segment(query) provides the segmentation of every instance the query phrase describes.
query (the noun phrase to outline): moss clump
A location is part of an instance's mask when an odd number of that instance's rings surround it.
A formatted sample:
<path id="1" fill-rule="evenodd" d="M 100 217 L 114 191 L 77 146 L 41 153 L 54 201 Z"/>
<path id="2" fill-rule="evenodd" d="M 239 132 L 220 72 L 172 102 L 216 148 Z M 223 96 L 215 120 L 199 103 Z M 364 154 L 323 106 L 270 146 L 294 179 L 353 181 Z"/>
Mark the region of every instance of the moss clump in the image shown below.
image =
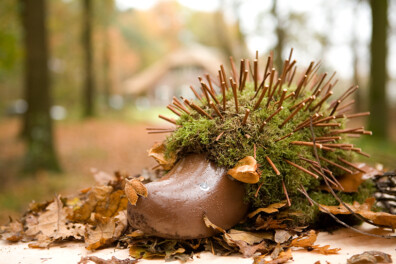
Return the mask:
<path id="1" fill-rule="evenodd" d="M 243 90 L 238 92 L 239 111 L 237 113 L 232 90 L 226 91 L 226 109 L 222 108 L 222 96 L 218 94 L 217 98 L 220 103 L 218 106 L 224 119 L 220 118 L 205 100 L 194 102 L 214 119 L 201 116 L 198 112 L 193 111 L 190 115 L 183 113 L 177 121 L 179 126 L 175 132 L 165 140 L 166 154 L 175 154 L 180 158 L 190 153 L 205 153 L 210 160 L 221 166 L 232 168 L 238 161 L 247 156 L 254 156 L 254 151 L 256 147 L 256 159 L 259 164 L 260 180 L 257 184 L 246 184 L 246 201 L 256 208 L 265 206 L 285 199 L 285 194 L 282 187 L 283 180 L 290 198 L 294 204 L 299 204 L 300 200 L 305 199 L 297 190 L 301 185 L 313 195 L 322 181 L 285 162 L 285 159 L 304 167 L 309 167 L 310 163 L 302 160 L 300 156 L 310 160 L 315 160 L 313 147 L 290 144 L 294 141 L 312 141 L 311 132 L 309 127 L 304 128 L 281 140 L 278 140 L 293 132 L 298 125 L 309 119 L 313 113 L 304 107 L 292 118 L 282 126 L 282 124 L 296 108 L 296 104 L 311 96 L 309 89 L 305 89 L 298 98 L 290 97 L 283 102 L 283 109 L 270 120 L 260 132 L 260 127 L 267 118 L 280 107 L 276 103 L 281 95 L 275 92 L 272 101 L 267 105 L 268 96 L 264 98 L 258 108 L 254 109 L 258 96 L 254 98 L 255 92 L 253 84 L 249 83 Z M 351 161 L 353 157 L 352 152 L 339 149 L 332 151 L 318 149 L 318 154 L 336 163 L 338 157 Z M 322 126 L 314 126 L 315 137 L 329 136 L 334 127 Z M 323 103 L 318 112 L 322 115 L 321 119 L 330 115 L 329 105 Z M 268 155 L 282 175 L 276 175 L 266 159 Z M 299 208 L 311 215 L 306 218 L 312 220 L 317 212 L 312 212 L 304 206 Z M 344 172 L 326 163 L 328 169 L 332 170 L 335 175 L 340 175 Z M 247 109 L 251 111 L 246 123 L 242 123 Z M 337 129 L 344 128 L 344 120 L 340 118 L 336 120 L 340 125 Z M 347 142 L 344 137 L 336 142 L 340 144 Z M 289 89 L 289 93 L 296 89 L 292 85 Z M 312 106 L 317 103 L 321 99 L 313 101 Z M 330 196 L 323 195 L 324 198 L 331 200 Z M 306 222 L 311 220 L 302 220 Z"/>

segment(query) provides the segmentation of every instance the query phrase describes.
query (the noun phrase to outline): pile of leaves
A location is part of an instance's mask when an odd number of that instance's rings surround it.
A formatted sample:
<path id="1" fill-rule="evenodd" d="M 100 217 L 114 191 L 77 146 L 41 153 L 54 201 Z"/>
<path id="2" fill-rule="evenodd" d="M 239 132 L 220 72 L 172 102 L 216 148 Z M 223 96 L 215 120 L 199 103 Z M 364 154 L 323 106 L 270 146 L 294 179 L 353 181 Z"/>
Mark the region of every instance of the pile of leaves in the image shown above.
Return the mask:
<path id="1" fill-rule="evenodd" d="M 80 241 L 85 243 L 85 247 L 89 250 L 95 250 L 106 247 L 113 246 L 120 248 L 129 248 L 130 256 L 136 259 L 145 258 L 162 258 L 166 260 L 176 260 L 187 261 L 191 259 L 196 252 L 209 251 L 217 255 L 241 254 L 245 257 L 254 257 L 254 263 L 283 263 L 292 259 L 292 248 L 302 248 L 322 254 L 335 254 L 341 249 L 315 244 L 318 233 L 307 226 L 294 226 L 290 224 L 293 216 L 298 215 L 299 211 L 291 211 L 286 201 L 274 204 L 264 208 L 260 208 L 250 213 L 242 223 L 230 230 L 224 230 L 204 216 L 203 220 L 207 226 L 217 231 L 218 235 L 209 238 L 188 240 L 174 240 L 148 236 L 143 233 L 128 226 L 126 209 L 128 202 L 124 191 L 125 185 L 132 181 L 147 182 L 149 179 L 142 176 L 130 177 L 126 174 L 118 173 L 112 175 L 97 171 L 94 176 L 99 185 L 81 190 L 77 195 L 68 197 L 57 196 L 51 201 L 40 203 L 34 202 L 30 204 L 29 209 L 19 221 L 11 220 L 8 225 L 0 227 L 0 234 L 1 238 L 10 242 L 28 242 L 30 248 L 47 248 L 65 241 Z M 374 202 L 372 198 L 361 204 L 356 202 L 349 206 L 355 213 L 363 216 L 378 225 L 396 227 L 396 215 L 380 212 L 371 211 Z M 319 209 L 325 213 L 338 214 L 351 214 L 342 206 L 331 206 L 319 205 Z M 111 260 L 115 263 L 125 263 Z M 85 259 L 81 263 L 91 260 Z"/>

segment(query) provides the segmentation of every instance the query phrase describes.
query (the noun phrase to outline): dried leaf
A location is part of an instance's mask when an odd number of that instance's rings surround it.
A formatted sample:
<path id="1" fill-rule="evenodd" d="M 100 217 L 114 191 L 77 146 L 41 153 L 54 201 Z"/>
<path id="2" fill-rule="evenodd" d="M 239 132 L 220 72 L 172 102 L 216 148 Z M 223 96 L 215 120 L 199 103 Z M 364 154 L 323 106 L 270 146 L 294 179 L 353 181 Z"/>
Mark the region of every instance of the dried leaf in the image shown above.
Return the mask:
<path id="1" fill-rule="evenodd" d="M 342 250 L 340 248 L 336 248 L 330 249 L 330 245 L 321 246 L 315 245 L 313 245 L 312 248 L 318 253 L 325 255 L 334 254 L 338 254 L 338 251 Z"/>
<path id="2" fill-rule="evenodd" d="M 259 175 L 256 170 L 257 170 L 257 162 L 253 157 L 249 156 L 246 157 L 242 159 L 243 160 L 238 161 L 234 168 L 230 169 L 227 173 L 237 180 L 242 182 L 247 183 L 253 184 L 258 182 L 259 180 Z"/>
<path id="3" fill-rule="evenodd" d="M 56 240 L 62 239 L 66 239 L 71 237 L 78 240 L 82 239 L 84 235 L 85 229 L 84 225 L 75 223 L 72 223 L 66 219 L 68 212 L 67 207 L 63 207 L 60 197 L 56 197 L 54 201 L 47 206 L 46 211 L 41 214 L 37 217 L 32 217 L 27 220 L 26 224 L 26 228 L 25 234 L 30 237 L 37 239 L 41 242 L 45 241 L 49 243 Z"/>
<path id="4" fill-rule="evenodd" d="M 271 239 L 272 241 L 273 237 L 272 233 L 268 232 L 252 232 L 242 231 L 234 229 L 231 229 L 228 233 L 229 236 L 232 240 L 237 241 L 237 240 L 246 242 L 247 244 L 252 245 L 258 243 L 259 243 L 265 239 Z"/>
<path id="5" fill-rule="evenodd" d="M 78 264 L 87 264 L 91 262 L 93 262 L 97 264 L 134 264 L 138 262 L 138 260 L 134 259 L 129 259 L 129 258 L 122 260 L 119 259 L 113 256 L 111 259 L 107 260 L 94 256 L 87 256 L 85 257 L 81 257 L 80 262 L 79 260 Z"/>
<path id="6" fill-rule="evenodd" d="M 275 229 L 274 241 L 277 243 L 281 244 L 289 240 L 292 236 L 291 232 L 290 232 L 286 230 L 281 229 L 277 229 L 276 231 Z"/>
<path id="7" fill-rule="evenodd" d="M 128 237 L 136 238 L 137 237 L 143 237 L 144 235 L 145 234 L 141 231 L 139 230 L 135 230 L 131 233 L 126 235 Z"/>
<path id="8" fill-rule="evenodd" d="M 279 203 L 276 203 L 272 204 L 265 208 L 259 208 L 256 210 L 248 214 L 248 217 L 251 218 L 258 214 L 259 213 L 263 212 L 269 214 L 275 213 L 280 211 L 277 209 L 284 207 L 287 203 L 287 201 L 283 201 Z"/>
<path id="9" fill-rule="evenodd" d="M 174 155 L 169 156 L 171 157 L 166 157 L 165 154 L 165 145 L 162 143 L 156 143 L 149 151 L 149 156 L 154 158 L 163 168 L 165 170 L 170 170 L 173 166 L 176 161 L 176 156 Z"/>
<path id="10" fill-rule="evenodd" d="M 352 257 L 347 260 L 347 264 L 366 264 L 385 263 L 393 263 L 392 260 L 391 255 L 384 253 L 380 251 L 367 251 L 360 254 L 353 255 Z"/>
<path id="11" fill-rule="evenodd" d="M 104 172 L 99 170 L 95 168 L 91 168 L 91 172 L 94 178 L 94 179 L 98 185 L 107 185 L 111 182 L 116 180 L 116 179 L 115 175 Z"/>
<path id="12" fill-rule="evenodd" d="M 138 195 L 146 197 L 148 196 L 147 190 L 143 183 L 139 180 L 135 178 L 136 179 L 129 180 L 125 180 L 125 188 L 124 190 L 127 197 L 129 201 L 132 205 L 136 205 L 138 199 Z"/>
<path id="13" fill-rule="evenodd" d="M 277 258 L 269 261 L 264 260 L 264 258 L 259 257 L 255 259 L 254 264 L 280 264 L 285 263 L 288 261 L 293 259 L 291 252 L 291 249 L 287 249 L 289 250 L 280 253 Z"/>
<path id="14" fill-rule="evenodd" d="M 264 241 L 261 242 L 261 243 L 254 245 L 250 245 L 247 243 L 243 241 L 238 240 L 233 242 L 238 246 L 240 254 L 241 252 L 243 256 L 243 257 L 247 258 L 252 256 L 257 252 L 268 252 L 268 244 Z"/>
<path id="15" fill-rule="evenodd" d="M 23 224 L 17 221 L 12 221 L 6 226 L 0 226 L 0 235 L 1 233 L 0 238 L 4 239 L 10 242 L 17 242 L 21 240 L 22 240 L 24 232 L 23 231 Z"/>
<path id="16" fill-rule="evenodd" d="M 358 214 L 372 221 L 376 224 L 379 225 L 387 226 L 393 229 L 396 228 L 396 215 L 391 214 L 383 212 L 374 212 L 370 210 L 375 201 L 375 197 L 370 198 L 366 199 L 365 203 L 361 204 L 355 201 L 352 205 L 348 205 L 354 213 Z M 333 214 L 352 214 L 349 210 L 341 204 L 337 206 L 329 206 L 321 205 L 320 210 L 325 213 L 328 211 Z"/>
<path id="17" fill-rule="evenodd" d="M 222 233 L 226 234 L 226 231 L 220 227 L 211 222 L 205 214 L 203 217 L 204 222 L 206 226 L 215 230 Z"/>
<path id="18" fill-rule="evenodd" d="M 121 212 L 115 217 L 110 218 L 101 216 L 96 213 L 95 218 L 97 225 L 88 227 L 85 236 L 86 249 L 90 250 L 95 250 L 104 246 L 110 244 L 120 237 L 126 228 L 127 224 L 126 210 Z"/>
<path id="19" fill-rule="evenodd" d="M 256 230 L 262 230 L 279 229 L 283 229 L 287 227 L 289 226 L 285 223 L 284 222 L 290 219 L 273 219 L 273 217 L 266 217 L 265 219 L 263 218 L 259 215 L 256 220 L 255 222 Z"/>
<path id="20" fill-rule="evenodd" d="M 315 231 L 314 230 L 310 230 L 308 234 L 305 236 L 296 238 L 291 241 L 290 246 L 299 247 L 312 247 L 317 238 L 317 235 Z"/>

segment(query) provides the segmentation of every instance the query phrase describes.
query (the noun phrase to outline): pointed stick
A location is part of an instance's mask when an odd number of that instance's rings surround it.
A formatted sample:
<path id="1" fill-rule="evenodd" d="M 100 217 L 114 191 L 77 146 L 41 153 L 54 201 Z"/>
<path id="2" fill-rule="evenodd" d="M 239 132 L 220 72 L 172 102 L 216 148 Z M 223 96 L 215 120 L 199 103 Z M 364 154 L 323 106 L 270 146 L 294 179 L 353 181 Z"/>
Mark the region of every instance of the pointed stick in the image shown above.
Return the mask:
<path id="1" fill-rule="evenodd" d="M 229 58 L 231 66 L 232 71 L 233 79 L 237 81 L 238 80 L 235 64 L 232 56 L 229 57 Z"/>
<path id="2" fill-rule="evenodd" d="M 290 107 L 290 111 L 291 110 L 297 107 L 302 103 L 308 104 L 306 103 L 309 101 L 314 100 L 314 96 L 311 96 L 305 99 L 300 102 L 297 103 Z"/>
<path id="3" fill-rule="evenodd" d="M 290 78 L 288 84 L 288 86 L 289 88 L 293 80 L 296 73 L 297 66 L 295 66 L 292 74 Z"/>
<path id="4" fill-rule="evenodd" d="M 275 142 L 281 141 L 282 140 L 293 135 L 295 133 L 293 132 L 290 133 L 274 141 Z"/>
<path id="5" fill-rule="evenodd" d="M 246 109 L 245 115 L 242 122 L 242 125 L 246 125 L 247 119 L 249 115 L 250 111 L 249 109 Z"/>
<path id="6" fill-rule="evenodd" d="M 310 165 L 309 168 L 310 169 L 314 171 L 314 172 L 318 174 L 324 178 L 325 178 L 332 184 L 337 187 L 341 187 L 338 184 L 329 178 L 317 169 L 312 165 Z"/>
<path id="7" fill-rule="evenodd" d="M 205 74 L 205 76 L 208 82 L 210 89 L 213 94 L 215 94 L 215 91 L 212 85 L 211 79 L 209 75 L 210 74 Z"/>
<path id="8" fill-rule="evenodd" d="M 297 126 L 294 130 L 293 132 L 295 132 L 309 125 L 311 121 L 311 118 L 307 118 L 307 119 L 298 125 Z M 322 114 L 314 113 L 316 114 L 312 115 L 312 122 L 316 120 L 322 116 Z"/>
<path id="9" fill-rule="evenodd" d="M 213 102 L 210 102 L 210 105 L 214 110 L 219 117 L 223 120 L 224 120 L 224 116 L 221 114 L 219 110 Z"/>
<path id="10" fill-rule="evenodd" d="M 336 74 L 336 70 L 331 76 L 327 82 L 323 85 L 323 89 L 322 90 L 324 90 L 324 88 L 328 86 Z"/>
<path id="11" fill-rule="evenodd" d="M 204 95 L 206 99 L 206 103 L 207 101 L 208 105 L 210 100 L 209 95 L 206 88 L 204 87 L 206 86 L 203 82 L 199 83 L 201 84 L 201 90 L 202 90 Z"/>
<path id="12" fill-rule="evenodd" d="M 237 89 L 236 84 L 233 80 L 231 76 L 230 79 L 230 81 L 232 88 L 235 104 L 236 112 L 239 113 L 238 100 Z"/>
<path id="13" fill-rule="evenodd" d="M 276 103 L 280 106 L 282 106 L 283 102 L 284 101 L 287 90 L 288 89 L 284 89 L 283 88 L 282 93 L 280 100 Z"/>
<path id="14" fill-rule="evenodd" d="M 298 85 L 296 90 L 295 91 L 295 98 L 297 98 L 298 97 L 301 90 L 307 78 L 307 75 L 304 75 L 303 78 L 302 77 Z"/>
<path id="15" fill-rule="evenodd" d="M 277 88 L 280 84 L 281 83 L 281 79 L 279 78 L 274 86 L 272 91 L 270 95 L 269 93 L 269 95 L 266 106 L 268 108 L 270 103 L 272 100 L 273 96 L 275 93 Z"/>
<path id="16" fill-rule="evenodd" d="M 333 115 L 337 109 L 341 102 L 340 100 L 337 100 L 336 103 L 333 108 L 330 114 L 331 115 Z"/>
<path id="17" fill-rule="evenodd" d="M 190 85 L 190 89 L 192 90 L 194 94 L 197 98 L 197 100 L 198 98 L 201 102 L 203 98 L 199 95 L 192 85 Z"/>
<path id="18" fill-rule="evenodd" d="M 268 91 L 268 95 L 270 95 L 272 91 L 272 87 L 275 74 L 275 70 L 273 67 L 270 74 L 270 82 Z"/>
<path id="19" fill-rule="evenodd" d="M 191 107 L 192 107 L 200 114 L 203 116 L 205 116 L 209 118 L 209 119 L 213 119 L 212 117 L 201 108 L 197 105 L 194 103 L 192 102 L 190 103 Z"/>
<path id="20" fill-rule="evenodd" d="M 317 108 L 319 108 L 319 111 L 321 106 L 330 96 L 334 93 L 331 91 L 327 93 L 316 105 L 312 106 L 310 110 L 313 111 Z"/>
<path id="21" fill-rule="evenodd" d="M 269 67 L 270 67 L 271 62 L 271 58 L 269 55 L 268 57 L 265 69 L 263 75 L 264 76 L 266 76 L 268 72 Z"/>
<path id="22" fill-rule="evenodd" d="M 283 109 L 283 106 L 280 107 L 266 119 L 265 122 L 267 122 L 267 123 L 277 114 Z"/>
<path id="23" fill-rule="evenodd" d="M 182 104 L 174 95 L 173 98 L 173 104 L 183 111 L 189 115 L 191 114 Z"/>
<path id="24" fill-rule="evenodd" d="M 366 171 L 358 167 L 354 164 L 346 160 L 339 157 L 338 156 L 338 160 L 357 170 L 363 173 L 366 173 Z"/>
<path id="25" fill-rule="evenodd" d="M 316 127 L 341 127 L 341 124 L 339 123 L 317 123 L 312 126 Z"/>
<path id="26" fill-rule="evenodd" d="M 169 105 L 167 105 L 167 108 L 171 111 L 178 116 L 181 116 L 181 112 L 180 114 L 173 106 Z"/>
<path id="27" fill-rule="evenodd" d="M 286 159 L 283 160 L 288 163 L 288 164 L 293 166 L 298 169 L 299 169 L 304 172 L 312 176 L 317 179 L 319 178 L 319 176 L 313 173 L 299 165 L 296 164 Z"/>
<path id="28" fill-rule="evenodd" d="M 366 116 L 370 115 L 370 112 L 364 112 L 360 113 L 356 113 L 354 114 L 345 115 L 346 118 L 354 118 L 359 117 Z"/>
<path id="29" fill-rule="evenodd" d="M 271 73 L 266 73 L 268 74 L 265 74 L 263 79 L 256 92 L 252 99 L 256 98 L 256 97 L 260 91 L 263 86 L 265 82 L 265 81 L 270 74 Z"/>
<path id="30" fill-rule="evenodd" d="M 240 87 L 240 92 L 241 90 L 242 92 L 245 87 L 246 82 L 248 74 L 248 72 L 246 69 L 243 73 L 242 83 Z"/>
<path id="31" fill-rule="evenodd" d="M 222 132 L 217 136 L 215 140 L 216 142 L 222 137 L 225 132 L 224 130 L 223 132 Z"/>
<path id="32" fill-rule="evenodd" d="M 224 81 L 226 89 L 228 90 L 229 88 L 226 80 L 227 80 L 226 74 L 225 71 L 223 64 L 220 65 L 222 76 L 222 80 Z"/>
<path id="33" fill-rule="evenodd" d="M 349 133 L 358 131 L 363 132 L 364 127 L 360 127 L 356 128 L 342 129 L 336 130 L 332 130 L 328 132 L 331 134 L 336 134 L 345 133 Z"/>
<path id="34" fill-rule="evenodd" d="M 316 124 L 325 122 L 330 120 L 334 120 L 335 118 L 335 116 L 329 116 L 324 118 L 323 118 L 316 121 L 311 124 L 315 125 Z"/>
<path id="35" fill-rule="evenodd" d="M 239 89 L 240 91 L 243 90 L 242 84 L 244 76 L 245 68 L 245 60 L 243 59 L 241 59 L 240 64 L 239 82 Z"/>
<path id="36" fill-rule="evenodd" d="M 223 106 L 223 110 L 227 109 L 226 108 L 226 94 L 225 90 L 226 90 L 225 86 L 225 82 L 222 82 L 221 85 L 222 96 Z"/>
<path id="37" fill-rule="evenodd" d="M 156 134 L 167 133 L 171 133 L 175 131 L 176 130 L 161 130 L 159 131 L 149 131 L 146 133 L 151 134 Z"/>
<path id="38" fill-rule="evenodd" d="M 289 59 L 288 57 L 289 61 L 291 61 L 292 56 L 293 52 L 294 49 L 292 47 L 289 54 Z"/>
<path id="39" fill-rule="evenodd" d="M 338 168 L 347 172 L 348 173 L 352 174 L 353 172 L 350 170 L 337 163 L 334 162 L 323 157 L 319 156 L 320 159 Z"/>
<path id="40" fill-rule="evenodd" d="M 254 82 L 254 90 L 256 91 L 258 87 L 258 61 L 259 60 L 255 59 L 253 64 L 254 66 L 254 76 L 253 74 Z"/>
<path id="41" fill-rule="evenodd" d="M 306 105 L 303 103 L 293 111 L 289 116 L 290 117 L 287 117 L 279 127 L 281 128 L 291 119 Z"/>
<path id="42" fill-rule="evenodd" d="M 206 84 L 202 82 L 201 84 L 204 88 L 210 95 L 216 103 L 217 104 L 219 104 L 219 102 L 214 93 L 210 90 Z"/>
<path id="43" fill-rule="evenodd" d="M 288 193 L 285 185 L 284 180 L 282 180 L 282 186 L 287 202 L 287 203 L 290 208 L 291 204 L 291 201 L 290 201 Z"/>
<path id="44" fill-rule="evenodd" d="M 319 143 L 314 144 L 314 142 L 297 141 L 292 141 L 291 143 L 290 141 L 290 144 L 295 145 L 310 146 L 314 146 L 315 144 L 317 148 L 318 147 L 320 149 L 324 148 L 323 147 L 323 145 L 321 144 L 317 144 Z"/>
<path id="45" fill-rule="evenodd" d="M 265 85 L 263 90 L 262 91 L 260 96 L 255 105 L 253 109 L 254 111 L 257 110 L 261 103 L 269 87 L 266 85 Z"/>
<path id="46" fill-rule="evenodd" d="M 305 111 L 307 111 L 312 103 L 313 103 L 316 98 L 316 97 L 317 96 L 313 95 L 311 96 L 309 101 L 307 101 L 307 104 L 304 110 Z"/>
<path id="47" fill-rule="evenodd" d="M 259 132 L 262 132 L 264 127 L 267 123 L 265 120 L 261 125 L 259 129 Z"/>
<path id="48" fill-rule="evenodd" d="M 288 69 L 289 61 L 290 60 L 285 60 L 283 66 L 282 73 L 280 78 L 281 80 L 279 86 L 279 87 L 280 88 L 278 93 L 279 95 L 282 88 L 283 83 L 286 77 L 287 72 L 289 68 Z"/>
<path id="49" fill-rule="evenodd" d="M 280 173 L 278 169 L 277 169 L 275 165 L 272 161 L 267 155 L 266 157 L 265 157 L 267 161 L 270 165 L 276 174 L 276 175 L 280 175 Z"/>
<path id="50" fill-rule="evenodd" d="M 286 96 L 284 100 L 289 99 L 287 98 L 294 97 L 295 96 L 295 92 L 292 92 Z"/>
<path id="51" fill-rule="evenodd" d="M 314 88 L 314 92 L 311 94 L 316 95 L 321 86 L 321 85 L 326 77 L 327 76 L 327 72 L 323 74 L 315 89 Z"/>
<path id="52" fill-rule="evenodd" d="M 164 120 L 176 125 L 177 123 L 175 122 L 177 121 L 171 118 L 166 117 L 162 115 L 159 115 L 158 117 Z"/>
<path id="53" fill-rule="evenodd" d="M 342 138 L 339 136 L 325 136 L 321 137 L 315 137 L 315 140 L 339 140 Z"/>

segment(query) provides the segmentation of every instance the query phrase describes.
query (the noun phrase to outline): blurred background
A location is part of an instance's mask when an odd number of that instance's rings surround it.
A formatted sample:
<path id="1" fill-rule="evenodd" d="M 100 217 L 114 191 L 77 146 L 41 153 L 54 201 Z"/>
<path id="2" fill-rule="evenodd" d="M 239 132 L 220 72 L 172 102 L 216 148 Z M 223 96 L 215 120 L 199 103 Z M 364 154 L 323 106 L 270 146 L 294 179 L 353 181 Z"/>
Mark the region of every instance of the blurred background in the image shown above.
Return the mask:
<path id="1" fill-rule="evenodd" d="M 373 156 L 360 161 L 394 170 L 396 166 L 396 1 L 388 0 L 298 0 L 175 0 L 171 1 L 149 0 L 0 0 L 0 225 L 8 221 L 8 216 L 16 217 L 26 208 L 31 200 L 51 199 L 56 193 L 68 194 L 93 184 L 92 172 L 97 171 L 112 173 L 117 170 L 135 174 L 150 170 L 156 164 L 147 157 L 147 151 L 154 142 L 165 138 L 161 135 L 147 135 L 145 127 L 161 122 L 157 117 L 160 113 L 171 114 L 165 107 L 174 95 L 191 97 L 189 86 L 198 84 L 197 76 L 209 73 L 215 76 L 220 63 L 227 64 L 229 55 L 235 58 L 251 58 L 257 49 L 263 64 L 272 49 L 275 53 L 275 61 L 278 66 L 292 48 L 299 65 L 306 68 L 311 60 L 322 61 L 322 72 L 336 72 L 339 80 L 336 88 L 340 93 L 354 83 L 361 87 L 355 97 L 355 111 L 371 111 L 371 118 L 355 120 L 353 126 L 365 124 L 374 136 L 357 139 L 355 143 Z"/>

